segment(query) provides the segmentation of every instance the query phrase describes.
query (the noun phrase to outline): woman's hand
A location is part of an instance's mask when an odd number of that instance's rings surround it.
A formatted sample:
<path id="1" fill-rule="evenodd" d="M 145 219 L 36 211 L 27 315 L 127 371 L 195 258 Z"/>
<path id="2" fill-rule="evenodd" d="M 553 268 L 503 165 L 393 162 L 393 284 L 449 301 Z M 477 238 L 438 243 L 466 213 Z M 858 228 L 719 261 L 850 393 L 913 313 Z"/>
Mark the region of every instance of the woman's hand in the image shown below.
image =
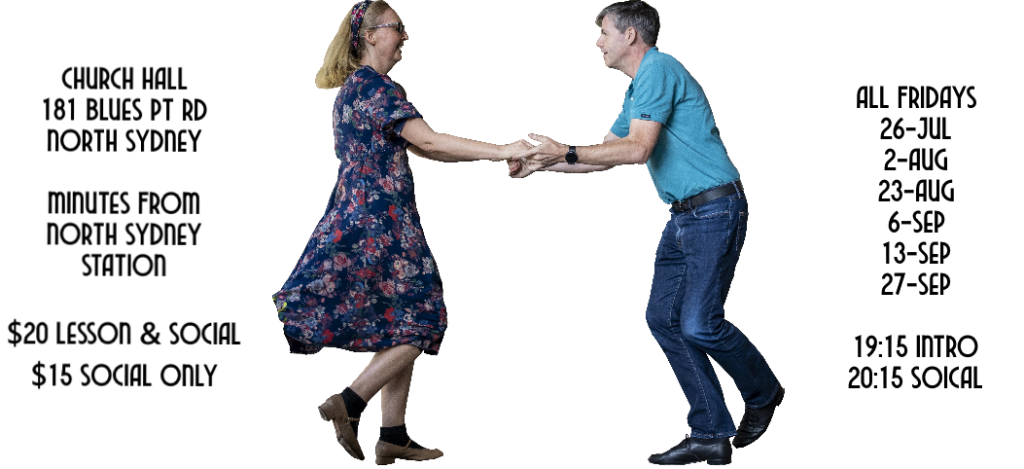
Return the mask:
<path id="1" fill-rule="evenodd" d="M 511 159 L 507 161 L 509 169 L 509 176 L 513 178 L 524 178 L 532 174 L 535 170 L 530 168 L 530 167 L 523 159 Z"/>
<path id="2" fill-rule="evenodd" d="M 515 178 L 524 178 L 534 171 L 528 168 L 525 160 L 513 158 L 514 155 L 521 153 L 533 148 L 533 145 L 525 140 L 520 140 L 511 144 L 502 147 L 502 154 L 510 156 L 506 159 L 509 169 L 509 176 Z"/>

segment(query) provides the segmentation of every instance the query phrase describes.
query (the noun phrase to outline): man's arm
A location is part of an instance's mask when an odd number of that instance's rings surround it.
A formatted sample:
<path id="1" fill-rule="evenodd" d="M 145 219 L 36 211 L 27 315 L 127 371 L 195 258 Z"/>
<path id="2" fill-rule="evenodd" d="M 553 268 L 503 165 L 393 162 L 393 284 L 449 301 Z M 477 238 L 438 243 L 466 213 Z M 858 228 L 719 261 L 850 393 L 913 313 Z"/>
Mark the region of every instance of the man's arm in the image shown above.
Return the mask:
<path id="1" fill-rule="evenodd" d="M 570 173 L 579 173 L 601 171 L 611 168 L 611 166 L 601 165 L 597 165 L 582 163 L 578 163 L 573 165 L 563 162 L 539 169 L 542 171 L 552 171 Z M 621 139 L 610 130 L 604 138 L 603 143 L 607 143 L 616 140 Z"/>
<path id="2" fill-rule="evenodd" d="M 577 147 L 578 163 L 574 165 L 563 164 L 566 167 L 584 165 L 609 167 L 624 164 L 645 164 L 650 156 L 657 142 L 661 127 L 659 122 L 647 120 L 633 119 L 630 123 L 629 133 L 626 137 L 612 139 L 606 138 L 606 142 L 598 145 Z M 529 169 L 536 170 L 549 167 L 564 162 L 564 158 L 569 149 L 567 145 L 562 144 L 542 135 L 530 134 L 531 139 L 540 140 L 541 144 L 529 150 L 516 155 L 516 158 L 524 158 Z"/>

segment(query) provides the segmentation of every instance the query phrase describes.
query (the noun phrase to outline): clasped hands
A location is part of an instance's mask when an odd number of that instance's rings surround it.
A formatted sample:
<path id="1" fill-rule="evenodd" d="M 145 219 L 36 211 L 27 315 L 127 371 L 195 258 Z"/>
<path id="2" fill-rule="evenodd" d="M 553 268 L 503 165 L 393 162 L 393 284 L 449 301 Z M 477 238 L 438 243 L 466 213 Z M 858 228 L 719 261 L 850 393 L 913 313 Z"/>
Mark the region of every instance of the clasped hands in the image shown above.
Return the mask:
<path id="1" fill-rule="evenodd" d="M 509 158 L 500 161 L 507 161 L 509 171 L 509 176 L 515 178 L 524 178 L 536 171 L 563 161 L 565 156 L 568 152 L 569 147 L 557 142 L 550 138 L 542 135 L 530 133 L 528 137 L 541 143 L 536 146 L 525 140 L 518 141 L 503 147 L 503 154 L 510 155 Z"/>

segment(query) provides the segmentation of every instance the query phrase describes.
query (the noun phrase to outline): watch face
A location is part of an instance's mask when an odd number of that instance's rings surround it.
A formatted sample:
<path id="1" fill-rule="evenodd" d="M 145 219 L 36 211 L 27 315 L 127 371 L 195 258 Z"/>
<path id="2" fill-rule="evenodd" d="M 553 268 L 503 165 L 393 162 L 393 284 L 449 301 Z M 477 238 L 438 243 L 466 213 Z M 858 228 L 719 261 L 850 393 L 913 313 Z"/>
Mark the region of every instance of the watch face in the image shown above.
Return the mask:
<path id="1" fill-rule="evenodd" d="M 576 152 L 575 153 L 575 148 L 571 148 L 569 152 L 567 153 L 566 158 L 566 162 L 570 164 L 574 164 L 578 161 L 578 156 Z"/>

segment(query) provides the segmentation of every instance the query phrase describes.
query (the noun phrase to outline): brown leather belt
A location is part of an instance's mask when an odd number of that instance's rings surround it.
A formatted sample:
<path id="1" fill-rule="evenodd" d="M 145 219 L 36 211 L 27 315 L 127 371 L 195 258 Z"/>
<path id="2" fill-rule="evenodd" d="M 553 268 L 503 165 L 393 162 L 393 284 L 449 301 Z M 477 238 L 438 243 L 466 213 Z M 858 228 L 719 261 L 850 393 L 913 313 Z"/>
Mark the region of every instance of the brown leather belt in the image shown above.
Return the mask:
<path id="1" fill-rule="evenodd" d="M 743 191 L 743 187 L 741 181 L 736 181 L 712 188 L 684 200 L 672 202 L 672 209 L 677 212 L 684 212 L 693 209 L 702 204 Z"/>

